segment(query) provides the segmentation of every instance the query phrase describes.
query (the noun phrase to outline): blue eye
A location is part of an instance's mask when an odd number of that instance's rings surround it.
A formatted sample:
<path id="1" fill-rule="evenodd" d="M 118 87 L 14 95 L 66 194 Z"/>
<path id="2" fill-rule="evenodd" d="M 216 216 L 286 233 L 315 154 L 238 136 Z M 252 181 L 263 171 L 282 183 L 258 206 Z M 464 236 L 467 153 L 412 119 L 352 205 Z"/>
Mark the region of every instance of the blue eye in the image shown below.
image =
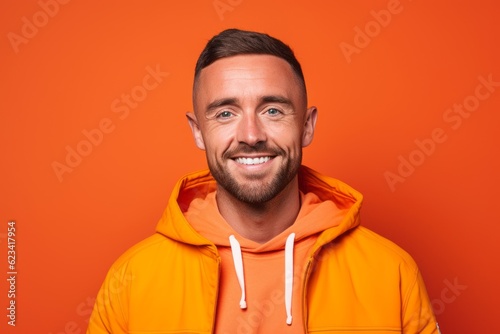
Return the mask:
<path id="1" fill-rule="evenodd" d="M 267 110 L 267 113 L 270 115 L 276 115 L 280 113 L 281 112 L 277 109 L 275 108 L 271 108 Z"/>
<path id="2" fill-rule="evenodd" d="M 229 111 L 223 111 L 216 116 L 219 118 L 228 118 L 232 116 L 232 113 Z"/>

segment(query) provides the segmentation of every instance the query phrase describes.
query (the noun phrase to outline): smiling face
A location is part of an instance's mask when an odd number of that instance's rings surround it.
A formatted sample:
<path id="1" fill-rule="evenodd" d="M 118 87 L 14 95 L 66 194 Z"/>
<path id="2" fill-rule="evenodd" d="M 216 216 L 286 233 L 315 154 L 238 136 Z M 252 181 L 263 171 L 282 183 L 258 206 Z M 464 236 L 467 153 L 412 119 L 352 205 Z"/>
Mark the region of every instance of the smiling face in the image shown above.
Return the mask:
<path id="1" fill-rule="evenodd" d="M 224 191 L 244 203 L 257 204 L 267 202 L 282 192 L 296 177 L 302 158 L 302 147 L 309 145 L 312 140 L 316 119 L 316 107 L 307 109 L 305 92 L 303 86 L 288 63 L 283 59 L 269 55 L 239 55 L 220 59 L 203 69 L 196 81 L 193 94 L 194 112 L 187 115 L 197 146 L 205 151 L 209 168 L 219 187 L 219 191 Z"/>

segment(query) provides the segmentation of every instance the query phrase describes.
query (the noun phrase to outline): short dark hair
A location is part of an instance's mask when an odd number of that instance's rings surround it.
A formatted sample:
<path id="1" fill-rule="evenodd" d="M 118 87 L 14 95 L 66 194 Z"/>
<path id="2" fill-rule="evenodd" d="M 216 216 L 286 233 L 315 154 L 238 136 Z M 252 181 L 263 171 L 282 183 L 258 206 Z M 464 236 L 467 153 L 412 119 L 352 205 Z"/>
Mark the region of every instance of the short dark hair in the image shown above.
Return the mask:
<path id="1" fill-rule="evenodd" d="M 290 64 L 290 65 L 302 84 L 305 92 L 305 81 L 301 66 L 290 47 L 281 41 L 267 34 L 236 29 L 228 29 L 221 32 L 217 35 L 211 38 L 198 58 L 195 69 L 195 74 L 194 78 L 196 82 L 201 70 L 218 60 L 224 58 L 239 55 L 259 54 L 266 55 L 272 55 L 283 59 Z"/>

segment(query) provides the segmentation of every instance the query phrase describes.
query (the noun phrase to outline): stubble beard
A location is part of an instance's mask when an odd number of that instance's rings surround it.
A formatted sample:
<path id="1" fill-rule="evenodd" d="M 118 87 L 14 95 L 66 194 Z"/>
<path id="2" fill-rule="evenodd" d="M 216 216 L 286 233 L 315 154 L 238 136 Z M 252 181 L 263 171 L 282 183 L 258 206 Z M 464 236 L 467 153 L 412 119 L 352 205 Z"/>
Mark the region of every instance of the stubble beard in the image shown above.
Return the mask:
<path id="1" fill-rule="evenodd" d="M 271 200 L 280 194 L 294 178 L 297 174 L 301 164 L 302 156 L 301 151 L 296 158 L 290 158 L 283 149 L 274 149 L 273 151 L 276 155 L 283 158 L 283 162 L 280 166 L 276 174 L 268 181 L 262 180 L 263 176 L 255 175 L 255 177 L 250 177 L 245 181 L 239 182 L 231 173 L 228 168 L 225 168 L 218 160 L 214 163 L 208 162 L 209 168 L 212 175 L 216 181 L 219 187 L 221 187 L 232 196 L 241 202 L 255 206 L 263 204 Z M 269 153 L 269 150 L 264 151 Z"/>

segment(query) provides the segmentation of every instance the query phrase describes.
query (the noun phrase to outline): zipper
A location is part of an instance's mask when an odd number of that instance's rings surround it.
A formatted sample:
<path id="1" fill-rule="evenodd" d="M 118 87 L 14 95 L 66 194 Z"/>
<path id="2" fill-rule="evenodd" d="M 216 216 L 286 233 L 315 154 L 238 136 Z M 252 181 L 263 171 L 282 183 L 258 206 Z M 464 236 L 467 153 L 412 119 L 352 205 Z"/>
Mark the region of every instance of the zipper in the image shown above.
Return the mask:
<path id="1" fill-rule="evenodd" d="M 310 277 L 312 264 L 313 262 L 313 257 L 310 257 L 307 262 L 306 266 L 305 275 L 303 282 L 302 303 L 302 309 L 303 319 L 304 333 L 308 333 L 307 329 L 308 317 L 308 312 L 306 302 L 307 304 L 307 291 L 308 281 Z"/>
<path id="2" fill-rule="evenodd" d="M 214 334 L 215 332 L 216 321 L 219 292 L 220 288 L 219 289 L 220 284 L 221 268 L 221 260 L 220 256 L 217 256 L 216 261 L 217 259 L 217 273 L 216 290 L 214 307 L 213 311 L 212 328 L 211 333 Z"/>

